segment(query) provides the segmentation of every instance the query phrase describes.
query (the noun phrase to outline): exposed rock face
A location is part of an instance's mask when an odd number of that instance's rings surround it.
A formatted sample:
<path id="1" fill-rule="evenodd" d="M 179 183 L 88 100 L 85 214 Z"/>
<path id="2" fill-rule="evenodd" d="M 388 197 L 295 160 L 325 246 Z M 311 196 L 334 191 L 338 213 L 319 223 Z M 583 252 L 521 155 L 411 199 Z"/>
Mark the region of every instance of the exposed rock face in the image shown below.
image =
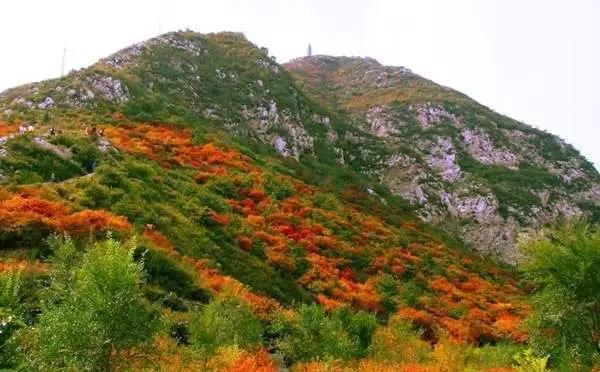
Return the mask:
<path id="1" fill-rule="evenodd" d="M 580 161 L 574 158 L 572 158 L 566 161 L 558 161 L 548 166 L 549 172 L 558 176 L 567 183 L 571 183 L 579 179 L 582 179 L 586 177 L 586 172 L 581 168 Z"/>
<path id="2" fill-rule="evenodd" d="M 386 164 L 387 171 L 380 177 L 382 183 L 389 187 L 392 192 L 402 196 L 413 203 L 423 205 L 427 204 L 428 198 L 424 191 L 422 184 L 428 177 L 417 160 L 405 154 L 393 154 L 387 159 Z"/>
<path id="3" fill-rule="evenodd" d="M 92 103 L 96 96 L 93 91 L 87 88 L 77 89 L 69 89 L 67 92 L 67 96 L 65 102 L 68 106 L 77 107 L 85 107 L 88 103 Z"/>
<path id="4" fill-rule="evenodd" d="M 203 51 L 201 43 L 197 38 L 189 39 L 181 36 L 177 33 L 171 32 L 143 42 L 135 44 L 116 53 L 100 61 L 100 62 L 111 66 L 117 69 L 122 69 L 135 63 L 138 57 L 141 56 L 144 52 L 157 45 L 167 45 L 193 54 L 197 56 Z"/>
<path id="5" fill-rule="evenodd" d="M 427 164 L 440 176 L 446 181 L 453 182 L 460 178 L 461 174 L 461 170 L 456 161 L 456 152 L 453 144 L 451 138 L 438 137 L 436 142 L 432 144 L 430 148 L 431 153 L 427 158 Z"/>
<path id="6" fill-rule="evenodd" d="M 367 112 L 366 117 L 367 122 L 369 125 L 369 130 L 379 137 L 386 137 L 390 135 L 397 134 L 399 133 L 399 129 L 395 127 L 397 123 L 393 121 L 393 119 L 389 113 L 384 110 L 381 106 L 374 106 Z"/>
<path id="7" fill-rule="evenodd" d="M 42 102 L 38 104 L 38 108 L 42 109 L 46 109 L 50 108 L 54 106 L 54 99 L 53 101 L 52 97 L 46 97 L 43 102 Z"/>
<path id="8" fill-rule="evenodd" d="M 468 152 L 476 159 L 483 164 L 487 164 L 502 165 L 511 168 L 516 168 L 518 163 L 518 157 L 506 148 L 499 149 L 494 146 L 488 134 L 481 130 L 463 129 L 461 133 L 463 140 L 467 147 Z"/>
<path id="9" fill-rule="evenodd" d="M 282 156 L 291 157 L 298 159 L 301 154 L 312 152 L 314 138 L 307 132 L 298 115 L 294 115 L 288 110 L 279 111 L 276 101 L 271 100 L 268 103 L 258 106 L 252 111 L 246 108 L 242 112 L 242 117 L 248 122 L 250 127 L 254 133 L 262 142 L 271 144 Z"/>
<path id="10" fill-rule="evenodd" d="M 418 105 L 415 107 L 416 115 L 418 121 L 421 125 L 425 129 L 441 123 L 445 118 L 455 125 L 460 125 L 459 121 L 450 113 L 444 109 L 441 105 L 437 105 L 429 103 L 422 105 Z"/>
<path id="11" fill-rule="evenodd" d="M 444 193 L 442 196 L 442 201 L 447 207 L 449 212 L 454 216 L 462 218 L 474 218 L 480 222 L 488 221 L 493 218 L 497 208 L 497 202 L 492 195 L 481 195 L 471 194 L 461 195 Z"/>
<path id="12" fill-rule="evenodd" d="M 93 78 L 88 78 L 88 81 L 93 89 L 99 92 L 102 97 L 107 100 L 112 102 L 119 103 L 126 102 L 129 98 L 129 93 L 127 88 L 121 81 L 110 76 L 96 76 Z M 93 99 L 94 95 L 92 92 L 91 96 Z M 89 90 L 87 93 L 89 97 Z"/>

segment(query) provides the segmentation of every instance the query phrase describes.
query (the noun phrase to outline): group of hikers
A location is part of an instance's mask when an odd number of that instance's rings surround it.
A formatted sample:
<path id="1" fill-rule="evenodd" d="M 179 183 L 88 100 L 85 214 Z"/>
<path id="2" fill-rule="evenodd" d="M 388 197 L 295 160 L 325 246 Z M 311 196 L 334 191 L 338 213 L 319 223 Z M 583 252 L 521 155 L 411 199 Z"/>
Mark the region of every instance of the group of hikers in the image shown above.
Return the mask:
<path id="1" fill-rule="evenodd" d="M 34 129 L 35 128 L 31 125 L 27 125 L 27 126 L 20 125 L 18 129 L 19 130 L 19 134 L 24 134 L 28 132 L 32 132 Z"/>
<path id="2" fill-rule="evenodd" d="M 97 136 L 101 137 L 104 136 L 104 128 L 97 129 L 95 126 L 88 126 L 85 128 L 85 132 L 88 137 L 93 137 Z M 20 125 L 18 129 L 20 135 L 35 131 L 33 125 Z M 57 129 L 53 126 L 49 130 L 49 135 L 52 136 L 63 133 L 62 131 Z"/>
<path id="3" fill-rule="evenodd" d="M 86 135 L 89 136 L 96 136 L 96 135 L 101 137 L 104 136 L 104 128 L 100 128 L 98 131 L 95 126 L 89 126 L 85 128 Z"/>

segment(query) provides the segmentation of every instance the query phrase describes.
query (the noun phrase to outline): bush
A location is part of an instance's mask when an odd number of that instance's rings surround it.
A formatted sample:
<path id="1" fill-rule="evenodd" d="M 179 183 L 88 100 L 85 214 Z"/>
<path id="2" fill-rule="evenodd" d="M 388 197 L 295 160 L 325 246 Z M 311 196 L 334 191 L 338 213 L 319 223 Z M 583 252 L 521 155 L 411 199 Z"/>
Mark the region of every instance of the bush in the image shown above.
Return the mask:
<path id="1" fill-rule="evenodd" d="M 520 242 L 520 248 L 524 256 L 519 269 L 538 286 L 533 298 L 533 313 L 529 322 L 530 340 L 534 351 L 541 355 L 549 355 L 553 364 L 566 366 L 575 364 L 592 365 L 600 362 L 598 339 L 600 335 L 600 299 L 598 295 L 600 288 L 600 229 L 592 228 L 580 222 L 572 222 L 553 230 L 544 230 L 532 239 Z"/>
<path id="2" fill-rule="evenodd" d="M 314 305 L 301 305 L 297 312 L 291 317 L 281 316 L 273 322 L 271 331 L 280 337 L 276 342 L 277 349 L 288 362 L 307 361 L 318 359 L 338 359 L 347 360 L 361 357 L 366 355 L 374 331 L 377 323 L 373 315 L 363 312 L 354 313 L 348 308 L 338 309 L 328 316 L 321 306 Z"/>
<path id="3" fill-rule="evenodd" d="M 150 250 L 143 251 L 139 248 L 136 252 L 136 259 L 143 259 L 144 268 L 148 276 L 148 282 L 157 285 L 166 290 L 188 299 L 205 303 L 208 302 L 209 297 L 208 293 L 196 285 L 192 276 L 181 268 L 171 259 L 161 252 Z"/>
<path id="4" fill-rule="evenodd" d="M 76 139 L 76 138 L 64 135 L 60 135 L 51 140 L 52 144 L 64 146 L 70 149 L 72 153 L 71 159 L 82 167 L 86 172 L 92 172 L 100 159 L 101 154 L 93 141 L 81 139 Z"/>
<path id="5" fill-rule="evenodd" d="M 392 318 L 387 326 L 378 329 L 373 338 L 373 343 L 371 347 L 371 353 L 374 359 L 378 361 L 401 363 L 424 363 L 428 359 L 431 352 L 431 348 L 427 342 L 421 339 L 421 332 L 414 330 L 410 322 L 405 321 L 396 318 Z"/>
<path id="6" fill-rule="evenodd" d="M 109 367 L 111 353 L 130 347 L 150 339 L 157 326 L 156 314 L 148 308 L 142 297 L 141 285 L 142 279 L 142 264 L 133 261 L 133 249 L 128 249 L 114 240 L 110 239 L 102 243 L 95 244 L 84 256 L 81 263 L 74 270 L 69 283 L 60 283 L 52 288 L 57 291 L 43 306 L 38 326 L 33 330 L 33 345 L 28 345 L 24 339 L 24 349 L 31 348 L 28 359 L 31 368 L 42 370 L 66 369 L 71 370 L 104 370 Z M 72 245 L 66 242 L 59 248 L 58 257 L 72 257 Z M 68 250 L 64 255 L 60 250 Z M 61 280 L 58 275 L 54 280 Z"/>
<path id="7" fill-rule="evenodd" d="M 262 340 L 263 327 L 259 321 L 248 306 L 237 299 L 232 297 L 221 297 L 211 302 L 195 315 L 190 323 L 190 341 L 192 345 L 200 350 L 207 357 L 213 354 L 222 346 L 231 346 L 235 345 L 242 348 L 253 348 L 259 346 Z"/>
<path id="8" fill-rule="evenodd" d="M 280 200 L 284 199 L 293 195 L 295 191 L 292 184 L 284 178 L 277 178 L 271 175 L 267 175 L 264 186 L 265 191 L 276 199 Z"/>
<path id="9" fill-rule="evenodd" d="M 517 354 L 514 358 L 517 365 L 515 370 L 518 372 L 542 372 L 547 371 L 548 356 L 540 358 L 535 356 L 531 349 L 527 349 Z"/>
<path id="10" fill-rule="evenodd" d="M 384 274 L 378 282 L 376 287 L 379 294 L 381 298 L 381 302 L 383 307 L 387 313 L 393 313 L 396 309 L 398 305 L 397 297 L 399 292 L 398 290 L 399 284 L 397 280 L 393 276 L 388 274 Z"/>
<path id="11" fill-rule="evenodd" d="M 12 270 L 0 273 L 0 368 L 4 368 L 11 367 L 13 362 L 11 356 L 14 352 L 9 341 L 14 332 L 25 325 L 22 319 L 21 302 L 23 295 L 23 281 L 21 277 L 21 272 L 16 270 Z"/>

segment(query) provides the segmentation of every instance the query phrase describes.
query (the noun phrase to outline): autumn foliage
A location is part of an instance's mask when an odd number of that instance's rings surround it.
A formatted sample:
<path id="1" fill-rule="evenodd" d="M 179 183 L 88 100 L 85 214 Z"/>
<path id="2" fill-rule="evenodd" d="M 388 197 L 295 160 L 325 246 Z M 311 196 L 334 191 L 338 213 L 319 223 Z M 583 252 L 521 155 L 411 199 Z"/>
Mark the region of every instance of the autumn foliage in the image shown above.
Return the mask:
<path id="1" fill-rule="evenodd" d="M 516 299 L 519 294 L 514 277 L 494 267 L 484 268 L 495 275 L 494 283 L 478 274 L 483 268 L 475 268 L 471 258 L 427 236 L 420 237 L 407 244 L 396 240 L 399 234 L 419 235 L 418 225 L 412 221 L 404 221 L 394 228 L 374 214 L 364 213 L 356 202 L 369 196 L 358 188 L 347 188 L 341 196 L 347 203 L 326 209 L 315 205 L 313 196 L 317 190 L 289 177 L 267 175 L 237 151 L 224 149 L 212 143 L 193 144 L 191 130 L 165 126 L 144 125 L 106 128 L 106 134 L 116 147 L 127 152 L 144 155 L 166 167 L 193 167 L 196 171 L 193 179 L 204 188 L 220 180 L 229 180 L 235 189 L 236 196 L 228 198 L 229 212 L 209 211 L 210 221 L 220 228 L 231 231 L 240 250 L 263 249 L 268 263 L 280 270 L 297 274 L 297 283 L 314 294 L 317 301 L 330 312 L 343 305 L 374 312 L 383 311 L 378 285 L 381 275 L 390 275 L 400 283 L 409 279 L 420 283 L 423 293 L 410 304 L 399 302 L 398 315 L 425 329 L 427 337 L 435 339 L 435 334 L 442 330 L 455 340 L 477 343 L 506 339 L 524 341 L 526 337 L 519 324 L 529 310 Z M 240 283 L 203 264 L 195 264 L 201 276 L 214 291 L 232 289 L 251 302 L 256 302 L 264 316 L 271 304 L 241 287 Z M 271 193 L 274 184 L 291 184 L 292 194 Z M 349 257 L 364 257 L 371 262 L 358 271 Z M 233 220 L 241 222 L 241 227 L 234 227 Z M 300 260 L 295 252 L 303 252 Z"/>
<path id="2" fill-rule="evenodd" d="M 8 136 L 9 135 L 17 132 L 18 130 L 18 125 L 14 124 L 10 124 L 5 122 L 0 122 L 0 137 Z"/>
<path id="3" fill-rule="evenodd" d="M 211 173 L 223 175 L 225 171 L 224 166 L 237 168 L 249 171 L 251 168 L 246 158 L 238 152 L 220 149 L 211 143 L 200 145 L 193 144 L 191 132 L 189 129 L 179 129 L 167 126 L 139 125 L 134 127 L 105 127 L 105 134 L 118 148 L 133 153 L 142 154 L 150 159 L 158 161 L 165 166 L 186 165 Z M 197 175 L 200 182 L 208 173 L 201 174 Z"/>
<path id="4" fill-rule="evenodd" d="M 114 215 L 108 212 L 100 210 L 85 210 L 77 212 L 72 212 L 69 207 L 59 202 L 50 201 L 26 194 L 8 194 L 0 203 L 0 231 L 5 233 L 16 232 L 29 226 L 44 226 L 53 231 L 60 232 L 66 232 L 73 236 L 82 236 L 101 231 L 125 231 L 131 228 L 126 218 Z"/>

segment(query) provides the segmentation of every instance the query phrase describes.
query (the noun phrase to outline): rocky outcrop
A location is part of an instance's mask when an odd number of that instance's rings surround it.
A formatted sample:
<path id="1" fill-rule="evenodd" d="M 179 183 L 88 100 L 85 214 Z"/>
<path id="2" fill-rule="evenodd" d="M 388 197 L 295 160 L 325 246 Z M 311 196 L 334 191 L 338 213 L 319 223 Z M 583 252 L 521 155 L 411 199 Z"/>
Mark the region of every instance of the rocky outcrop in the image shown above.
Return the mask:
<path id="1" fill-rule="evenodd" d="M 46 109 L 51 108 L 53 107 L 55 102 L 54 101 L 52 98 L 53 97 L 46 97 L 43 102 L 39 103 L 38 106 L 39 109 Z"/>
<path id="2" fill-rule="evenodd" d="M 446 137 L 438 137 L 436 142 L 423 146 L 429 148 L 430 153 L 427 157 L 427 163 L 431 169 L 446 181 L 453 182 L 457 180 L 461 177 L 461 170 L 457 162 L 457 157 L 455 148 L 451 139 Z"/>
<path id="3" fill-rule="evenodd" d="M 500 165 L 512 168 L 516 168 L 519 160 L 517 156 L 506 148 L 499 148 L 495 147 L 487 133 L 480 129 L 462 129 L 461 134 L 462 138 L 470 155 L 481 163 L 491 165 Z"/>
<path id="4" fill-rule="evenodd" d="M 447 120 L 451 123 L 456 126 L 460 126 L 461 124 L 454 115 L 448 112 L 444 107 L 440 105 L 433 104 L 429 103 L 417 105 L 413 108 L 416 112 L 416 117 L 421 126 L 425 129 L 432 127 L 443 122 L 443 120 Z"/>
<path id="5" fill-rule="evenodd" d="M 242 111 L 242 118 L 246 120 L 253 134 L 257 136 L 260 141 L 272 145 L 279 154 L 285 157 L 291 157 L 299 159 L 300 155 L 306 153 L 312 153 L 314 140 L 304 127 L 298 115 L 294 115 L 288 110 L 279 111 L 276 101 L 271 100 L 267 103 L 258 106 L 251 110 L 245 107 Z"/>
<path id="6" fill-rule="evenodd" d="M 196 33 L 191 38 L 181 37 L 180 33 L 171 32 L 143 42 L 135 44 L 127 48 L 123 49 L 108 57 L 100 60 L 100 63 L 105 64 L 117 69 L 121 69 L 130 66 L 136 62 L 137 58 L 154 46 L 160 45 L 164 45 L 168 46 L 197 55 L 203 52 L 201 40 Z"/>
<path id="7" fill-rule="evenodd" d="M 374 106 L 367 112 L 366 116 L 366 120 L 368 124 L 368 130 L 375 134 L 376 136 L 381 137 L 386 137 L 400 133 L 400 129 L 396 127 L 399 124 L 395 121 L 387 110 L 380 106 Z"/>
<path id="8" fill-rule="evenodd" d="M 119 80 L 110 76 L 97 76 L 86 78 L 92 89 L 98 92 L 101 97 L 108 101 L 116 103 L 121 103 L 126 102 L 129 98 L 129 92 L 126 86 Z M 90 91 L 85 91 L 89 98 Z M 91 96 L 93 99 L 94 95 L 92 92 Z"/>

